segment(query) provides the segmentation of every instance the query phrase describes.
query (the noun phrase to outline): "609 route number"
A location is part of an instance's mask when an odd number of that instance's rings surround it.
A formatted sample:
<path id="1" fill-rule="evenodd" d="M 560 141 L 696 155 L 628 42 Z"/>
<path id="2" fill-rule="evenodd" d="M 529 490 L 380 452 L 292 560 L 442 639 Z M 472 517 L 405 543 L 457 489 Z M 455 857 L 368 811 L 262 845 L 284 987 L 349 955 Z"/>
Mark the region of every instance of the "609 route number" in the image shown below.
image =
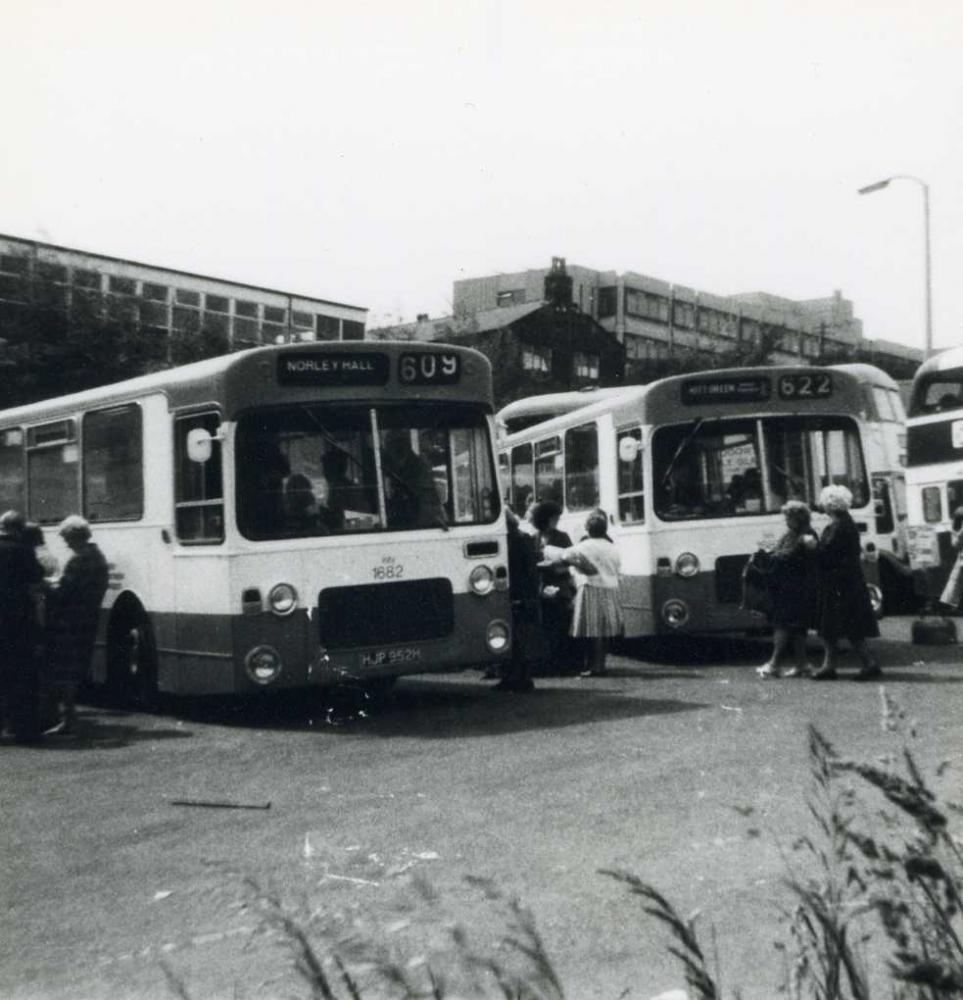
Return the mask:
<path id="1" fill-rule="evenodd" d="M 794 374 L 780 377 L 778 383 L 780 399 L 824 399 L 830 397 L 833 391 L 832 378 L 827 374 Z"/>
<path id="2" fill-rule="evenodd" d="M 406 385 L 456 384 L 460 377 L 460 360 L 457 355 L 437 352 L 403 353 L 399 359 L 399 380 Z"/>

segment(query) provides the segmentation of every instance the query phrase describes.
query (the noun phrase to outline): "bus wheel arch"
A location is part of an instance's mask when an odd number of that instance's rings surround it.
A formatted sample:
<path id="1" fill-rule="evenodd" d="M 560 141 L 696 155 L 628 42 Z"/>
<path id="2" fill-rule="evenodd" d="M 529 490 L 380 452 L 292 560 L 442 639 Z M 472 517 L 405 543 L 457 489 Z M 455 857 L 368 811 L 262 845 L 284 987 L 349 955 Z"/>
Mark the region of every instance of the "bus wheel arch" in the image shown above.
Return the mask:
<path id="1" fill-rule="evenodd" d="M 112 607 L 106 633 L 107 657 L 107 687 L 110 698 L 124 704 L 149 709 L 155 706 L 157 698 L 157 653 L 154 632 L 149 616 L 137 596 L 128 590 L 119 596 Z"/>

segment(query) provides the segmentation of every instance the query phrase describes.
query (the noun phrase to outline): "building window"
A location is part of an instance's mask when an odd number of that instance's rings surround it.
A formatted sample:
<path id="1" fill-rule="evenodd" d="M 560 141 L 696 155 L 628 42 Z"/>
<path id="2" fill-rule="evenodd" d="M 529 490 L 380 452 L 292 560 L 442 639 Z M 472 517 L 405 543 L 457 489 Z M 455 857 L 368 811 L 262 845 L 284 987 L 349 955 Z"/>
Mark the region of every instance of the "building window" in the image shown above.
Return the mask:
<path id="1" fill-rule="evenodd" d="M 279 324 L 263 323 L 261 329 L 261 339 L 264 344 L 280 344 L 285 342 L 287 338 L 287 330 L 286 326 Z"/>
<path id="2" fill-rule="evenodd" d="M 673 321 L 675 326 L 685 328 L 692 328 L 694 324 L 694 304 L 687 302 L 675 302 L 673 312 Z"/>
<path id="3" fill-rule="evenodd" d="M 335 317 L 318 314 L 316 317 L 316 329 L 317 339 L 321 341 L 334 341 L 340 339 L 340 321 Z"/>
<path id="4" fill-rule="evenodd" d="M 229 313 L 229 299 L 223 296 L 207 294 L 205 300 L 206 309 L 213 312 L 222 313 Z"/>
<path id="5" fill-rule="evenodd" d="M 511 290 L 501 291 L 496 293 L 496 306 L 504 306 L 516 303 L 523 303 L 526 301 L 524 288 Z"/>
<path id="6" fill-rule="evenodd" d="M 342 323 L 342 339 L 345 341 L 359 341 L 364 340 L 365 328 L 364 323 L 357 321 L 344 320 Z"/>
<path id="7" fill-rule="evenodd" d="M 644 493 L 642 455 L 642 435 L 640 427 L 618 431 L 616 459 L 617 465 L 618 503 L 619 518 L 622 523 L 635 524 L 644 522 Z"/>
<path id="8" fill-rule="evenodd" d="M 168 325 L 168 309 L 165 303 L 149 301 L 140 303 L 140 321 L 142 326 L 166 329 Z"/>
<path id="9" fill-rule="evenodd" d="M 176 454 L 175 516 L 177 536 L 183 544 L 207 544 L 223 542 L 224 526 L 221 444 L 215 436 L 221 423 L 217 414 L 210 413 L 178 419 L 175 426 Z M 189 431 L 204 428 L 212 437 L 211 457 L 205 462 L 194 462 L 188 457 L 187 442 Z"/>
<path id="10" fill-rule="evenodd" d="M 26 279 L 20 276 L 5 274 L 0 274 L 0 298 L 5 299 L 19 301 L 26 301 L 28 297 L 28 283 Z"/>
<path id="11" fill-rule="evenodd" d="M 136 283 L 134 279 L 111 275 L 108 282 L 110 291 L 117 294 L 132 295 L 136 292 Z"/>
<path id="12" fill-rule="evenodd" d="M 269 306 L 264 306 L 263 313 L 263 318 L 265 323 L 278 324 L 285 324 L 288 312 L 284 308 Z"/>
<path id="13" fill-rule="evenodd" d="M 181 289 L 175 289 L 175 301 L 179 304 L 188 306 L 199 307 L 201 303 L 201 297 L 199 292 L 191 290 Z"/>
<path id="14" fill-rule="evenodd" d="M 522 355 L 522 369 L 528 371 L 547 373 L 551 371 L 552 363 L 552 348 L 544 346 L 530 345 L 523 348 Z"/>
<path id="15" fill-rule="evenodd" d="M 599 376 L 599 356 L 595 354 L 576 351 L 573 355 L 573 370 L 576 377 L 593 380 L 597 380 Z"/>
<path id="16" fill-rule="evenodd" d="M 5 510 L 24 510 L 24 493 L 23 432 L 19 429 L 8 429 L 0 433 L 0 505 Z"/>
<path id="17" fill-rule="evenodd" d="M 0 270 L 10 274 L 27 275 L 29 271 L 29 257 L 24 254 L 5 254 L 0 256 Z"/>
<path id="18" fill-rule="evenodd" d="M 38 261 L 37 268 L 38 275 L 42 280 L 60 283 L 65 283 L 67 280 L 67 270 L 66 266 L 48 261 Z"/>
<path id="19" fill-rule="evenodd" d="M 147 282 L 143 282 L 141 289 L 141 297 L 153 301 L 166 302 L 168 297 L 168 290 L 167 286 Z"/>
<path id="20" fill-rule="evenodd" d="M 229 317 L 221 313 L 215 312 L 205 312 L 203 315 L 203 329 L 209 332 L 222 335 L 225 337 L 229 336 L 230 322 Z"/>
<path id="21" fill-rule="evenodd" d="M 615 316 L 617 312 L 617 296 L 618 290 L 616 286 L 607 286 L 599 288 L 598 293 L 598 310 L 597 315 L 599 319 L 609 318 Z"/>
<path id="22" fill-rule="evenodd" d="M 144 492 L 143 481 L 142 418 L 139 406 L 126 406 L 103 411 L 90 413 L 84 418 L 83 451 L 84 515 L 91 521 L 137 520 L 142 516 Z"/>
<path id="23" fill-rule="evenodd" d="M 101 277 L 99 272 L 91 270 L 75 268 L 73 271 L 72 282 L 75 288 L 82 288 L 95 290 L 99 291 L 101 287 Z"/>
<path id="24" fill-rule="evenodd" d="M 40 523 L 55 523 L 79 511 L 79 454 L 75 423 L 72 419 L 29 428 L 27 435 L 28 516 Z"/>
<path id="25" fill-rule="evenodd" d="M 200 310 L 178 306 L 173 307 L 173 328 L 177 331 L 183 333 L 195 333 L 199 331 L 200 327 Z"/>
<path id="26" fill-rule="evenodd" d="M 240 346 L 250 346 L 260 344 L 259 333 L 259 327 L 256 320 L 239 317 L 235 317 L 233 329 L 233 342 L 235 347 Z"/>
<path id="27" fill-rule="evenodd" d="M 565 497 L 567 509 L 571 511 L 587 510 L 598 506 L 599 497 L 598 441 L 596 425 L 592 423 L 568 430 L 565 435 Z"/>
<path id="28" fill-rule="evenodd" d="M 239 299 L 235 301 L 235 315 L 250 318 L 258 318 L 258 303 L 246 300 Z"/>
<path id="29" fill-rule="evenodd" d="M 669 312 L 669 301 L 665 297 L 637 290 L 627 289 L 625 295 L 625 309 L 627 314 L 660 322 L 668 322 Z"/>
<path id="30" fill-rule="evenodd" d="M 291 316 L 291 323 L 295 328 L 304 329 L 309 329 L 313 330 L 315 325 L 312 314 L 299 311 L 292 311 Z"/>

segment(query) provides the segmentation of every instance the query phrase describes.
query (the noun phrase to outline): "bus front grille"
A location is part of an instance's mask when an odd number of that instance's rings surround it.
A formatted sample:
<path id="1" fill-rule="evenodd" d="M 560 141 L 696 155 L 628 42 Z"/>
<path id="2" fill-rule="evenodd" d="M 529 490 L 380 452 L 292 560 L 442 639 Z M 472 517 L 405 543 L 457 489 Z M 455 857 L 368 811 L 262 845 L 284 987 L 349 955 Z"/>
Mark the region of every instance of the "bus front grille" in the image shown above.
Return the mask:
<path id="1" fill-rule="evenodd" d="M 387 645 L 443 638 L 454 631 L 453 593 L 450 581 L 443 578 L 328 588 L 318 594 L 319 639 L 322 646 L 333 650 L 368 646 Z"/>
<path id="2" fill-rule="evenodd" d="M 749 559 L 749 555 L 733 555 L 718 558 L 715 563 L 715 577 L 716 599 L 719 604 L 740 604 L 742 599 L 742 577 L 743 571 Z"/>

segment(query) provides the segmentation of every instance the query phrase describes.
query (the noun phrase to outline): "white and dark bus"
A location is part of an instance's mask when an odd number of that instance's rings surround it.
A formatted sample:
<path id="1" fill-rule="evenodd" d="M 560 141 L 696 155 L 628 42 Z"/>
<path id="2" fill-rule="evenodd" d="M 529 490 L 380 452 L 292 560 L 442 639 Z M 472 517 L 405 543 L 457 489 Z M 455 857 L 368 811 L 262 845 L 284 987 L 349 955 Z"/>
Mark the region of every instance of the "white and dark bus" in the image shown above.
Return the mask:
<path id="1" fill-rule="evenodd" d="M 925 571 L 928 596 L 939 597 L 956 555 L 950 544 L 950 530 L 955 512 L 963 506 L 963 347 L 942 352 L 923 363 L 914 377 L 908 413 L 907 470 L 909 525 L 929 529 L 935 532 L 939 555 L 939 565 Z"/>
<path id="2" fill-rule="evenodd" d="M 854 373 L 832 368 L 781 367 L 728 370 L 667 378 L 650 384 L 585 394 L 565 394 L 528 405 L 521 401 L 501 410 L 497 420 L 506 427 L 538 410 L 556 414 L 501 438 L 499 449 L 508 500 L 520 514 L 531 498 L 556 501 L 564 510 L 560 526 L 577 540 L 587 513 L 598 505 L 610 515 L 612 540 L 621 548 L 623 575 L 622 596 L 627 636 L 685 632 L 724 632 L 758 629 L 759 618 L 740 607 L 742 572 L 752 551 L 775 542 L 785 528 L 780 508 L 787 499 L 802 499 L 815 507 L 821 489 L 828 484 L 844 484 L 854 495 L 853 515 L 863 539 L 864 566 L 873 606 L 879 611 L 877 511 L 866 457 L 871 431 L 863 383 Z"/>
<path id="3" fill-rule="evenodd" d="M 490 663 L 507 657 L 511 643 L 505 527 L 496 476 L 490 364 L 474 350 L 436 345 L 351 343 L 270 347 L 233 354 L 0 413 L 0 509 L 17 508 L 44 526 L 55 556 L 68 557 L 54 527 L 66 514 L 83 513 L 113 569 L 104 604 L 93 678 L 128 696 L 147 700 L 157 691 L 179 694 L 236 693 L 367 681 Z"/>

